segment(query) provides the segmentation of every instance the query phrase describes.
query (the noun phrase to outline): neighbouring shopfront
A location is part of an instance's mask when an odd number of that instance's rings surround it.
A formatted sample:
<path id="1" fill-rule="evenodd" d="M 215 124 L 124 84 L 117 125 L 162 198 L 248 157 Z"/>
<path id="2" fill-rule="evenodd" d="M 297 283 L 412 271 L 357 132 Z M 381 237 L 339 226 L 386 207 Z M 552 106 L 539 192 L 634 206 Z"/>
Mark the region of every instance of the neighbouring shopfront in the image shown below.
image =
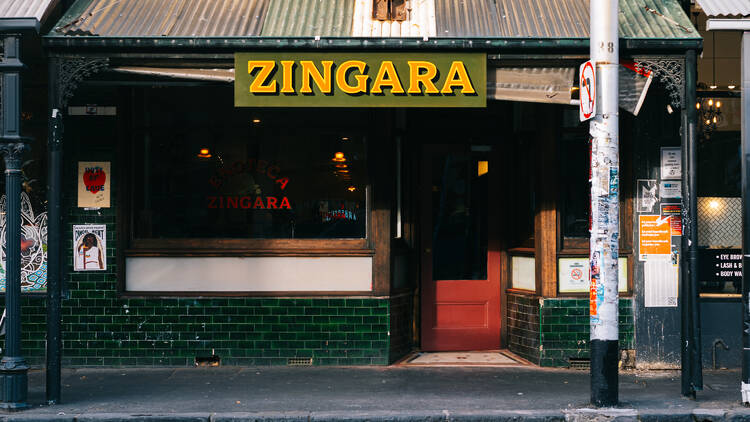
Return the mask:
<path id="1" fill-rule="evenodd" d="M 63 365 L 188 365 L 213 361 L 231 365 L 331 365 L 392 364 L 414 351 L 506 350 L 542 366 L 585 366 L 589 351 L 589 165 L 588 126 L 578 120 L 577 68 L 588 56 L 588 3 L 575 1 L 471 0 L 460 6 L 446 0 L 412 0 L 404 19 L 373 18 L 372 1 L 294 1 L 299 10 L 280 0 L 207 1 L 144 1 L 142 9 L 112 0 L 77 0 L 43 40 L 49 57 L 51 105 L 64 124 L 64 133 L 54 132 L 64 147 L 62 202 L 64 213 Z M 679 344 L 669 337 L 653 343 L 651 325 L 679 332 L 678 293 L 682 211 L 680 187 L 654 187 L 682 181 L 673 153 L 679 154 L 691 55 L 701 48 L 701 39 L 676 0 L 642 5 L 643 0 L 621 0 L 621 33 L 624 63 L 621 78 L 620 344 L 625 365 L 679 362 Z M 24 348 L 30 362 L 43 363 L 44 335 L 38 296 L 25 297 Z M 523 12 L 542 4 L 550 11 L 545 17 Z"/>

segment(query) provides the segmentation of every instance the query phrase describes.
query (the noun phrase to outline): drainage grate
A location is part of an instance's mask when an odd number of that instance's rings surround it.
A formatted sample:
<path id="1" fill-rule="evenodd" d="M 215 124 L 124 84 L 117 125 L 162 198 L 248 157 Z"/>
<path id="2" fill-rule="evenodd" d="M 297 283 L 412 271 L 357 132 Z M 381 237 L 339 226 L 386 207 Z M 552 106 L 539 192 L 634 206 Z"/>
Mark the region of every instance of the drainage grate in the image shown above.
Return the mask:
<path id="1" fill-rule="evenodd" d="M 588 358 L 569 358 L 569 368 L 572 369 L 586 370 L 590 369 L 590 359 Z"/>
<path id="2" fill-rule="evenodd" d="M 213 355 L 206 357 L 195 357 L 195 366 L 205 366 L 216 367 L 220 366 L 221 361 L 220 356 Z"/>
<path id="3" fill-rule="evenodd" d="M 311 366 L 314 359 L 310 358 L 289 358 L 287 362 L 287 366 Z"/>

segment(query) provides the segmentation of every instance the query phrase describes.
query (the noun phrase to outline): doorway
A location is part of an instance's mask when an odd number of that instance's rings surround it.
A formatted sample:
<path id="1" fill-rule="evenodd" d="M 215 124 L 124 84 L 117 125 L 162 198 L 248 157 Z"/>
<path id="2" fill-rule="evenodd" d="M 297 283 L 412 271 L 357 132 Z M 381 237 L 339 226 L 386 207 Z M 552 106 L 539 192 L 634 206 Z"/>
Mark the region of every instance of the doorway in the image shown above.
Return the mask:
<path id="1" fill-rule="evenodd" d="M 497 232 L 499 200 L 497 195 L 498 175 L 497 161 L 491 145 L 427 145 L 423 147 L 420 185 L 421 249 L 421 302 L 422 306 L 421 325 L 422 351 L 458 351 L 499 349 L 501 336 L 500 286 L 501 258 Z"/>

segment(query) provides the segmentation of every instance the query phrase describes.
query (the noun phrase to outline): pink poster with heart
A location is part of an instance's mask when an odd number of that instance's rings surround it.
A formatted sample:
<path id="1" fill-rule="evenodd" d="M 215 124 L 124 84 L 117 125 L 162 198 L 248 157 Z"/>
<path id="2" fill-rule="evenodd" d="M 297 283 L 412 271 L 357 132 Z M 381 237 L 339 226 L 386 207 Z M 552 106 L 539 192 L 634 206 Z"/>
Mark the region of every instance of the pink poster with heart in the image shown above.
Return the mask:
<path id="1" fill-rule="evenodd" d="M 78 162 L 78 208 L 106 208 L 110 207 L 110 176 L 111 162 Z"/>

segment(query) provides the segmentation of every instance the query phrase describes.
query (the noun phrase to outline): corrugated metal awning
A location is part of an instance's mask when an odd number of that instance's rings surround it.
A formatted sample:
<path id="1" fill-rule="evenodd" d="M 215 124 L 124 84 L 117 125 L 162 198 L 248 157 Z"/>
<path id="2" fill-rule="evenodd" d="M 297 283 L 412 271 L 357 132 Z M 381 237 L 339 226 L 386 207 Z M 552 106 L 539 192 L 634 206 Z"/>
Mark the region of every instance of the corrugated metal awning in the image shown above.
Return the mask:
<path id="1" fill-rule="evenodd" d="M 714 17 L 750 17 L 750 1 L 746 0 L 695 0 L 709 18 Z"/>
<path id="2" fill-rule="evenodd" d="M 352 26 L 354 10 L 354 0 L 270 0 L 270 6 L 262 32 L 263 37 L 293 37 L 298 36 L 317 37 L 335 37 L 350 36 Z"/>
<path id="3" fill-rule="evenodd" d="M 500 31 L 500 36 L 509 37 L 552 38 L 589 38 L 589 0 L 496 0 Z M 620 0 L 619 26 L 620 38 L 658 38 L 700 38 L 700 36 L 676 0 Z M 495 0 L 475 0 L 494 3 Z"/>
<path id="4" fill-rule="evenodd" d="M 259 36 L 270 0 L 132 0 L 128 1 L 114 0 L 78 0 L 56 26 L 55 31 L 67 35 L 85 35 L 109 37 L 228 37 Z"/>
<path id="5" fill-rule="evenodd" d="M 59 0 L 2 0 L 0 3 L 0 20 L 9 19 L 31 19 L 35 20 L 37 29 L 49 16 L 59 2 Z"/>
<path id="6" fill-rule="evenodd" d="M 358 37 L 420 38 L 587 39 L 589 35 L 589 0 L 407 0 L 408 19 L 403 22 L 379 21 L 372 18 L 372 0 L 78 0 L 61 20 L 52 35 L 74 35 L 118 38 L 137 37 L 265 37 L 272 38 L 295 37 Z M 701 39 L 677 0 L 619 0 L 620 8 L 619 21 L 620 37 L 626 39 Z M 748 0 L 700 0 L 704 2 L 744 2 L 747 8 Z M 5 0 L 13 3 L 38 0 Z"/>

